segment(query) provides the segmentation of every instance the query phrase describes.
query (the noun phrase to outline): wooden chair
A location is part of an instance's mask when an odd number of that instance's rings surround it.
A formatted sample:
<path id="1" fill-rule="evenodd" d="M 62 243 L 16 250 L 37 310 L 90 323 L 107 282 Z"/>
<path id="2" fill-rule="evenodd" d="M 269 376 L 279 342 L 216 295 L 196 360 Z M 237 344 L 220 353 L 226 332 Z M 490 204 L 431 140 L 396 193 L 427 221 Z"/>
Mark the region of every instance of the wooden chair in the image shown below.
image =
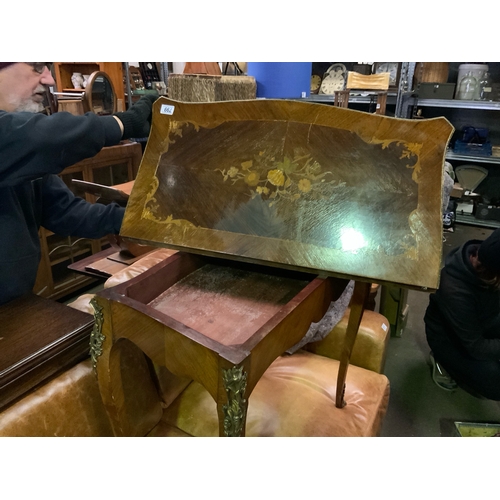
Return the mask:
<path id="1" fill-rule="evenodd" d="M 375 103 L 375 114 L 385 115 L 387 99 L 387 90 L 389 87 L 389 74 L 387 73 L 374 75 L 363 75 L 349 71 L 346 85 L 346 89 L 350 91 L 357 90 L 370 93 L 372 95 L 370 104 Z"/>
<path id="2" fill-rule="evenodd" d="M 377 92 L 376 95 L 375 110 L 375 114 L 385 115 L 386 110 L 387 98 L 387 92 Z M 349 100 L 350 90 L 345 90 L 341 91 L 335 91 L 334 104 L 335 106 L 344 108 L 348 108 Z"/>
<path id="3" fill-rule="evenodd" d="M 376 107 L 375 113 L 378 114 L 385 115 L 386 110 L 387 98 L 387 92 L 377 92 L 377 96 Z"/>
<path id="4" fill-rule="evenodd" d="M 345 90 L 341 91 L 335 91 L 334 98 L 334 105 L 338 107 L 348 108 L 350 91 L 348 90 Z"/>

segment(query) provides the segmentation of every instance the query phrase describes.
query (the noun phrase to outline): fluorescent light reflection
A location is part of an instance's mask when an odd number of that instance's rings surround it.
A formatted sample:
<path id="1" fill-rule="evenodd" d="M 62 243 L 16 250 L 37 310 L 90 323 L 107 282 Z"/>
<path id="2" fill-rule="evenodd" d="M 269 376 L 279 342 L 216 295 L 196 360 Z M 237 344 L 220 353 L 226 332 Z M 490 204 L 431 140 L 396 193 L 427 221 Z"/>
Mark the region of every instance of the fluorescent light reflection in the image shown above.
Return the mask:
<path id="1" fill-rule="evenodd" d="M 368 245 L 363 236 L 363 234 L 356 230 L 351 228 L 341 228 L 341 239 L 342 247 L 343 251 L 349 251 L 354 252 Z"/>

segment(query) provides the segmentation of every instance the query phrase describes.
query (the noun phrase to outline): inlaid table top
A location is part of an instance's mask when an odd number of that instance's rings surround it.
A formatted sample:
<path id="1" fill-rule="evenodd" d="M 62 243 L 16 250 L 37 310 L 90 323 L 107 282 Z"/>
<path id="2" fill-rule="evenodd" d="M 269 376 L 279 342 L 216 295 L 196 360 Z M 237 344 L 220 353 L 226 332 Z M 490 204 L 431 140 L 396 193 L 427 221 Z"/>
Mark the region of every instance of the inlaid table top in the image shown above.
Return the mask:
<path id="1" fill-rule="evenodd" d="M 129 199 L 121 235 L 147 243 L 214 256 L 293 269 L 428 289 L 437 289 L 441 258 L 442 237 L 441 196 L 444 153 L 453 128 L 446 119 L 416 120 L 399 119 L 320 104 L 281 100 L 261 100 L 203 103 L 183 103 L 161 98 L 154 105 L 153 125 L 140 169 Z"/>

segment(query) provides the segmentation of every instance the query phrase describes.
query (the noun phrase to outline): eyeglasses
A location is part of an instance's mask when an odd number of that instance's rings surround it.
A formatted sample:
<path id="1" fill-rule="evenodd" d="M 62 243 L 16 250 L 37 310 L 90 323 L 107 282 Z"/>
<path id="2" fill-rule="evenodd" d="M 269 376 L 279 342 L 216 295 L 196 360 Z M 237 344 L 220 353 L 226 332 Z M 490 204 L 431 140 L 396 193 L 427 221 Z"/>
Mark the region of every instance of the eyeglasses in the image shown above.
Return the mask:
<path id="1" fill-rule="evenodd" d="M 34 71 L 38 73 L 38 74 L 42 74 L 44 72 L 45 68 L 48 68 L 50 72 L 51 70 L 52 63 L 50 62 L 28 62 L 24 63 L 32 67 Z"/>

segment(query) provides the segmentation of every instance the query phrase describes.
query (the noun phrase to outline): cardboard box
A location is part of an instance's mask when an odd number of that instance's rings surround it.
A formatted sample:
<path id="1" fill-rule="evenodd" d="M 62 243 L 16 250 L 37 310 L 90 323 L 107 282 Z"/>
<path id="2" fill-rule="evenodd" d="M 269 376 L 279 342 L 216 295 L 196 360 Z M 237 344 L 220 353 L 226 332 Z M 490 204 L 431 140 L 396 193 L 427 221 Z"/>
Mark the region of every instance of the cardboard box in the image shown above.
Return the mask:
<path id="1" fill-rule="evenodd" d="M 454 183 L 453 189 L 452 190 L 450 196 L 454 198 L 461 198 L 463 194 L 464 190 L 462 186 L 458 183 Z"/>

